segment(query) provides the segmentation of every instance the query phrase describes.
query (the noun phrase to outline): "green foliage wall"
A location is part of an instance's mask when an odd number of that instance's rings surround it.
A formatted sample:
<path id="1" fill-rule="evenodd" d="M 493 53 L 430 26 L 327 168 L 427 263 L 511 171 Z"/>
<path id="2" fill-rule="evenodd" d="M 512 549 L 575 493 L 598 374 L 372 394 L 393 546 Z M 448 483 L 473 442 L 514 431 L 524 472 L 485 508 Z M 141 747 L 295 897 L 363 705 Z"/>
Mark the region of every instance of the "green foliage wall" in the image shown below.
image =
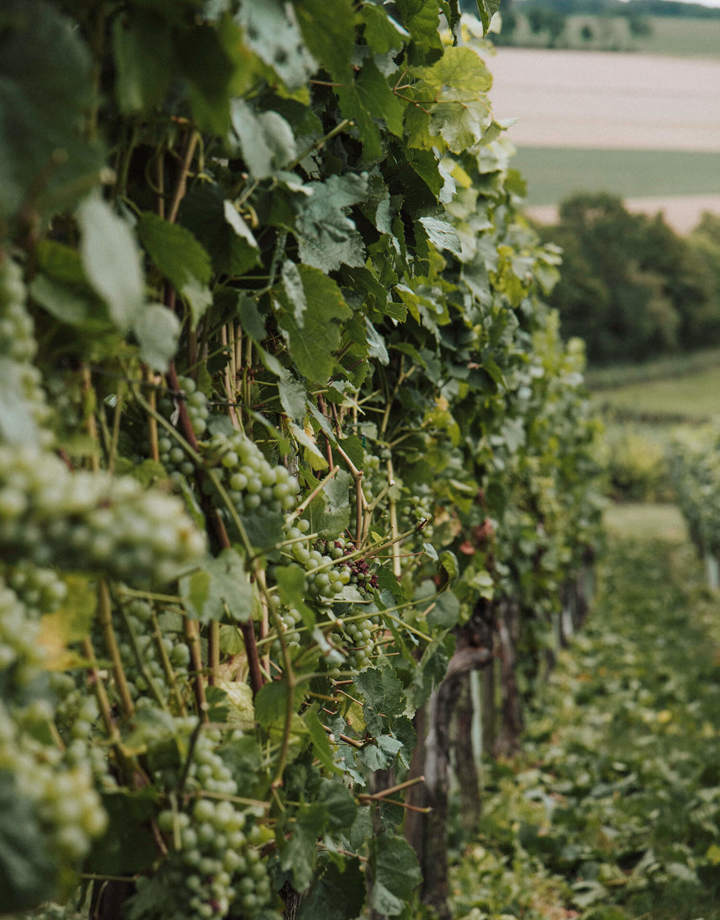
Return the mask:
<path id="1" fill-rule="evenodd" d="M 556 316 L 540 300 L 557 279 L 557 250 L 543 246 L 515 212 L 524 188 L 486 96 L 492 79 L 452 0 L 358 2 L 195 0 L 109 2 L 11 0 L 0 10 L 0 569 L 0 794 L 14 805 L 0 810 L 1 910 L 17 911 L 87 893 L 94 916 L 152 920 L 218 917 L 271 919 L 301 895 L 300 918 L 409 917 L 420 877 L 403 832 L 403 789 L 416 739 L 411 717 L 443 675 L 455 638 L 480 598 L 516 597 L 531 631 L 542 628 L 596 534 L 594 433 L 582 387 L 583 345 L 562 343 Z M 485 27 L 494 8 L 479 7 Z"/>

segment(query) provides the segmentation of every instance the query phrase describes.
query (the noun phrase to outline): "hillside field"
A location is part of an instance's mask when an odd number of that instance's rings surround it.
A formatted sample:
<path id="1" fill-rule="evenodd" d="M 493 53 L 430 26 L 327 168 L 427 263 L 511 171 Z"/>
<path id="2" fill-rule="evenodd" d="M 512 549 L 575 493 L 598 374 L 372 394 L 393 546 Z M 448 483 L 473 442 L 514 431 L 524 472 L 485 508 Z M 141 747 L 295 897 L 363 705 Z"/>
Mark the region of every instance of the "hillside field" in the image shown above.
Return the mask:
<path id="1" fill-rule="evenodd" d="M 606 50 L 632 52 L 646 54 L 699 58 L 720 58 L 720 19 L 701 19 L 689 17 L 646 17 L 652 29 L 648 35 L 632 34 L 627 17 L 621 16 L 604 16 L 584 14 L 568 15 L 565 32 L 557 41 L 557 47 L 587 51 Z M 533 34 L 525 18 L 520 14 L 514 37 L 520 47 L 545 47 L 548 37 L 547 33 Z"/>
<path id="2" fill-rule="evenodd" d="M 714 152 L 675 151 L 653 149 L 641 150 L 600 149 L 590 150 L 578 147 L 523 146 L 518 149 L 514 164 L 522 173 L 528 182 L 528 202 L 532 205 L 551 204 L 576 191 L 604 191 L 610 189 L 623 197 L 643 197 L 720 195 L 720 157 Z"/>
<path id="3" fill-rule="evenodd" d="M 497 116 L 510 122 L 508 137 L 519 148 L 515 163 L 528 180 L 528 202 L 534 208 L 553 205 L 577 191 L 609 191 L 625 197 L 632 209 L 653 213 L 664 209 L 668 221 L 680 232 L 691 230 L 704 210 L 720 211 L 720 99 L 720 60 L 675 58 L 654 54 L 620 53 L 502 47 L 487 58 L 493 76 L 492 96 Z M 553 221 L 554 211 L 533 211 L 536 220 Z M 720 52 L 720 21 L 709 20 L 705 25 L 710 34 L 717 27 Z M 683 21 L 671 20 L 677 25 L 681 36 Z"/>
<path id="4" fill-rule="evenodd" d="M 716 415 L 720 414 L 720 365 L 685 376 L 654 380 L 629 384 L 615 389 L 604 389 L 596 395 L 598 403 L 634 413 L 660 416 L 667 415 L 683 416 L 701 421 Z"/>

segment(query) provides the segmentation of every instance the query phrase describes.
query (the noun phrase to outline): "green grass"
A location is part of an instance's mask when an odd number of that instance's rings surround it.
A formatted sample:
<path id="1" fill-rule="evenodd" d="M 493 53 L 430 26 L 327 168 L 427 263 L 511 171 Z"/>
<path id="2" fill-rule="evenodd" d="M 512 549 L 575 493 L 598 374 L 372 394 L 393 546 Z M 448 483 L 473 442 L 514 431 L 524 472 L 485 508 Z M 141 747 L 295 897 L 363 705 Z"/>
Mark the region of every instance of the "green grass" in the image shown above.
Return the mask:
<path id="1" fill-rule="evenodd" d="M 720 367 L 720 348 L 713 348 L 663 357 L 640 364 L 636 363 L 589 368 L 585 374 L 587 384 L 593 392 L 605 389 L 612 389 L 631 384 L 663 379 L 675 378 L 692 375 L 716 367 Z"/>
<path id="2" fill-rule="evenodd" d="M 557 42 L 557 48 L 570 48 L 574 50 L 608 50 L 672 56 L 700 58 L 720 58 L 720 18 L 700 19 L 689 17 L 649 17 L 653 32 L 646 36 L 635 36 L 631 34 L 626 17 L 577 14 L 568 16 L 566 30 Z M 548 38 L 547 31 L 537 35 L 533 34 L 523 16 L 516 30 L 516 45 L 528 47 L 547 47 Z M 593 36 L 589 39 L 584 39 L 581 34 L 582 26 L 588 26 Z"/>
<path id="3" fill-rule="evenodd" d="M 481 826 L 452 873 L 453 916 L 459 920 L 552 920 L 571 917 L 592 920 L 720 920 L 720 633 L 716 603 L 704 586 L 702 568 L 687 544 L 652 541 L 614 540 L 601 566 L 598 593 L 591 618 L 568 651 L 561 653 L 556 671 L 528 721 L 523 753 L 511 762 L 487 765 Z"/>
<path id="4" fill-rule="evenodd" d="M 657 539 L 674 543 L 680 543 L 687 540 L 687 529 L 683 518 L 677 506 L 673 504 L 654 504 L 637 502 L 633 503 L 611 504 L 605 509 L 604 522 L 609 539 L 627 538 L 642 539 Z"/>
<path id="5" fill-rule="evenodd" d="M 686 376 L 635 383 L 612 389 L 603 389 L 595 398 L 596 403 L 639 416 L 656 417 L 660 420 L 664 417 L 682 417 L 700 422 L 720 413 L 720 366 L 715 366 Z"/>
<path id="6" fill-rule="evenodd" d="M 699 19 L 691 18 L 651 17 L 652 35 L 633 38 L 632 45 L 638 52 L 645 53 L 689 57 L 697 57 L 716 58 L 720 57 L 720 19 Z"/>
<path id="7" fill-rule="evenodd" d="M 575 192 L 594 192 L 609 191 L 622 197 L 639 197 L 720 193 L 720 173 L 717 153 L 646 150 L 593 150 L 574 148 L 537 147 L 521 147 L 512 163 L 528 181 L 528 205 L 556 204 Z"/>

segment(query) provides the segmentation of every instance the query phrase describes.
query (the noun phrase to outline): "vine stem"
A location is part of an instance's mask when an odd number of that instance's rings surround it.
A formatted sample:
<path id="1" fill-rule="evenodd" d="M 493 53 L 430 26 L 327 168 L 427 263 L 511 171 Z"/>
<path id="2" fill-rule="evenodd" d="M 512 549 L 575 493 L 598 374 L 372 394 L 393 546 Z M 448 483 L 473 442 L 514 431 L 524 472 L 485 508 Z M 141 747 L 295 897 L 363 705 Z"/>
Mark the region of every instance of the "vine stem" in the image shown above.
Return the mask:
<path id="1" fill-rule="evenodd" d="M 193 130 L 188 140 L 174 196 L 167 219 L 171 223 L 175 222 L 181 201 L 185 194 L 187 183 L 187 178 L 194 154 L 200 138 L 200 134 Z"/>
<path id="2" fill-rule="evenodd" d="M 100 579 L 98 583 L 98 606 L 99 622 L 103 632 L 103 637 L 113 665 L 113 673 L 124 712 L 129 719 L 134 715 L 135 707 L 128 686 L 112 621 L 112 610 L 111 597 L 106 579 Z"/>
<path id="3" fill-rule="evenodd" d="M 95 649 L 89 636 L 83 639 L 81 644 L 84 656 L 88 663 L 88 670 L 105 728 L 110 742 L 117 754 L 122 766 L 130 772 L 131 764 L 122 744 L 122 740 L 112 715 L 111 709 L 105 686 L 98 667 Z"/>
<path id="4" fill-rule="evenodd" d="M 202 722 L 209 722 L 208 708 L 203 677 L 204 668 L 197 622 L 187 617 L 184 620 L 184 631 L 190 652 L 192 665 L 195 672 L 195 678 L 194 683 L 196 700 Z"/>
<path id="5" fill-rule="evenodd" d="M 198 452 L 199 446 L 187 409 L 184 399 L 181 394 L 178 398 L 181 425 L 187 444 L 192 450 L 192 457 L 198 468 L 198 473 L 207 475 L 221 494 L 231 513 L 235 512 L 234 519 L 239 528 L 248 555 L 252 555 L 252 546 L 236 511 L 218 477 L 214 472 L 204 469 L 201 456 Z M 264 683 L 260 668 L 253 622 L 250 620 L 240 625 L 245 646 L 253 692 L 257 693 Z M 232 545 L 225 527 L 215 508 L 208 507 L 204 502 L 206 518 L 214 531 L 217 542 L 221 549 L 231 549 Z M 174 363 L 170 362 L 167 377 L 170 387 L 177 393 L 182 393 Z M 210 636 L 212 640 L 212 650 L 219 647 L 219 623 L 213 622 L 210 628 Z M 170 424 L 170 430 L 175 430 Z"/>
<path id="6" fill-rule="evenodd" d="M 397 502 L 391 495 L 389 498 L 389 513 L 391 529 L 391 535 L 395 541 L 398 536 Z M 394 542 L 391 548 L 393 574 L 399 579 L 402 574 L 402 569 L 399 551 L 400 547 L 399 542 Z M 392 458 L 388 458 L 387 467 L 388 486 L 390 490 L 395 482 Z"/>
<path id="7" fill-rule="evenodd" d="M 129 637 L 136 663 L 154 698 L 161 708 L 167 711 L 168 707 L 154 680 L 145 665 L 141 651 L 138 644 L 138 639 L 129 617 L 120 604 L 120 615 L 122 616 L 125 627 Z"/>
<path id="8" fill-rule="evenodd" d="M 159 653 L 164 672 L 169 685 L 173 693 L 181 715 L 186 716 L 186 708 L 177 684 L 175 672 L 173 668 L 162 640 L 163 638 L 158 619 L 154 609 L 151 615 L 152 619 L 153 631 L 152 635 Z"/>
<path id="9" fill-rule="evenodd" d="M 334 467 L 317 485 L 289 517 L 291 522 L 301 516 L 314 499 L 325 487 L 330 480 L 337 474 L 339 467 Z"/>
<path id="10" fill-rule="evenodd" d="M 95 449 L 90 456 L 90 465 L 93 472 L 98 472 L 100 468 L 99 458 L 97 452 L 99 440 L 98 436 L 97 423 L 95 416 L 95 407 L 96 399 L 89 368 L 85 363 L 81 370 L 82 382 L 82 388 L 85 399 L 86 425 L 88 433 L 95 447 Z"/>
<path id="11" fill-rule="evenodd" d="M 357 798 L 373 800 L 377 801 L 413 786 L 419 783 L 425 782 L 425 775 L 420 775 L 399 784 L 387 788 L 376 793 L 370 794 L 360 793 Z"/>
<path id="12" fill-rule="evenodd" d="M 368 503 L 362 487 L 363 471 L 358 469 L 339 443 L 336 443 L 335 448 L 338 452 L 346 464 L 355 482 L 356 496 L 356 542 L 359 546 L 363 539 L 363 517 L 364 513 L 368 508 Z"/>
<path id="13" fill-rule="evenodd" d="M 158 427 L 156 418 L 151 414 L 148 418 L 148 433 L 151 458 L 154 462 L 159 462 L 159 450 Z M 147 381 L 151 386 L 148 394 L 150 404 L 155 411 L 157 400 L 157 395 L 155 386 L 157 382 L 155 376 L 150 369 L 146 367 L 143 371 Z"/>

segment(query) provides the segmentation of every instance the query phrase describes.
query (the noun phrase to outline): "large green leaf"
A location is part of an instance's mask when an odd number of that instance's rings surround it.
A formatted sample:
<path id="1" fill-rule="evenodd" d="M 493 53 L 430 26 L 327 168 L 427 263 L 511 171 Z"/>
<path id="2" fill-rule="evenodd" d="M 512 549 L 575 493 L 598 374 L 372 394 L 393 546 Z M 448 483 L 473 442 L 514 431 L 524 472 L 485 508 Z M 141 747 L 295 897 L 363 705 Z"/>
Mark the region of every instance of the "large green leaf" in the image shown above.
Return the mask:
<path id="1" fill-rule="evenodd" d="M 180 211 L 180 222 L 188 228 L 209 254 L 215 272 L 232 276 L 241 275 L 258 262 L 258 251 L 256 241 L 238 230 L 238 225 L 227 208 L 228 202 L 219 186 L 206 183 L 192 188 L 184 198 Z"/>
<path id="2" fill-rule="evenodd" d="M 205 563 L 202 569 L 180 579 L 180 592 L 188 613 L 203 622 L 212 620 L 229 619 L 244 623 L 252 616 L 253 602 L 253 591 L 241 559 L 234 550 L 226 549 L 217 557 Z"/>
<path id="3" fill-rule="evenodd" d="M 194 327 L 212 302 L 212 294 L 207 286 L 212 274 L 212 266 L 207 251 L 187 228 L 170 222 L 151 212 L 143 212 L 138 222 L 138 235 L 153 262 L 162 275 L 170 281 L 177 291 L 187 302 L 191 311 Z"/>
<path id="4" fill-rule="evenodd" d="M 255 113 L 249 104 L 241 100 L 233 100 L 231 113 L 233 130 L 238 139 L 242 154 L 251 175 L 258 179 L 269 176 L 295 159 L 297 152 L 294 135 L 288 122 L 278 113 L 274 111 Z"/>
<path id="5" fill-rule="evenodd" d="M 487 34 L 492 17 L 500 8 L 500 0 L 475 0 L 475 5 L 477 9 L 479 17 L 483 25 L 484 32 Z"/>
<path id="6" fill-rule="evenodd" d="M 323 0 L 303 0 L 296 9 L 304 40 L 319 66 L 328 72 L 332 79 L 341 83 L 352 79 L 352 63 L 355 44 L 355 14 L 351 0 L 333 0 L 332 6 Z"/>
<path id="7" fill-rule="evenodd" d="M 147 304 L 133 325 L 133 331 L 138 340 L 142 360 L 151 368 L 156 371 L 165 372 L 176 351 L 180 334 L 181 325 L 176 315 L 166 307 L 160 304 Z"/>
<path id="8" fill-rule="evenodd" d="M 198 25 L 193 28 L 179 33 L 176 43 L 176 54 L 182 65 L 187 84 L 187 90 L 194 118 L 201 129 L 224 137 L 230 127 L 230 84 L 234 75 L 235 67 L 224 46 L 219 33 L 209 25 Z"/>
<path id="9" fill-rule="evenodd" d="M 327 382 L 335 363 L 334 354 L 340 343 L 341 329 L 339 322 L 350 318 L 352 314 L 337 284 L 319 269 L 300 265 L 299 270 L 307 306 L 302 316 L 302 326 L 295 320 L 295 310 L 284 291 L 276 288 L 276 303 L 284 308 L 279 311 L 278 320 L 286 334 L 290 352 L 299 371 L 310 381 Z"/>
<path id="10" fill-rule="evenodd" d="M 136 11 L 130 21 L 125 21 L 121 16 L 115 19 L 113 31 L 113 48 L 116 71 L 115 91 L 119 109 L 125 113 L 143 112 L 162 102 L 169 86 L 175 62 L 171 34 L 162 18 L 148 14 L 144 15 Z"/>
<path id="11" fill-rule="evenodd" d="M 317 65 L 305 45 L 293 7 L 281 0 L 263 0 L 262 4 L 253 0 L 243 0 L 236 18 L 243 27 L 248 44 L 263 62 L 273 69 L 288 88 L 295 89 L 305 85 L 307 80 L 315 70 Z"/>
<path id="12" fill-rule="evenodd" d="M 342 265 L 360 266 L 364 264 L 364 241 L 355 224 L 347 215 L 349 208 L 365 199 L 368 191 L 367 175 L 349 173 L 341 176 L 332 176 L 324 182 L 313 182 L 306 186 L 313 194 L 301 204 L 296 224 L 296 232 L 302 261 L 307 265 L 322 269 L 325 273 L 336 270 Z"/>
<path id="13" fill-rule="evenodd" d="M 381 914 L 391 916 L 400 914 L 421 880 L 421 874 L 414 851 L 403 837 L 384 832 L 372 841 L 372 882 L 369 898 L 371 906 Z"/>
<path id="14" fill-rule="evenodd" d="M 82 235 L 80 250 L 85 273 L 92 287 L 108 306 L 112 320 L 120 331 L 126 332 L 138 317 L 144 301 L 144 283 L 139 250 L 129 226 L 98 196 L 94 195 L 85 199 L 78 209 L 77 216 Z"/>
<path id="15" fill-rule="evenodd" d="M 290 873 L 296 890 L 303 891 L 310 885 L 317 856 L 317 841 L 323 831 L 327 817 L 326 807 L 320 802 L 313 802 L 303 805 L 299 808 L 292 826 L 292 832 L 280 851 L 280 863 L 282 868 Z"/>
<path id="16" fill-rule="evenodd" d="M 363 5 L 359 13 L 364 23 L 364 38 L 376 54 L 384 54 L 400 47 L 410 38 L 409 33 L 391 16 L 386 7 L 369 3 Z"/>
<path id="17" fill-rule="evenodd" d="M 359 860 L 352 859 L 341 868 L 336 862 L 328 864 L 323 872 L 318 874 L 308 894 L 303 898 L 297 920 L 354 920 L 361 912 L 365 899 L 365 875 L 360 869 Z"/>
<path id="18" fill-rule="evenodd" d="M 160 272 L 180 291 L 193 278 L 203 284 L 208 284 L 212 273 L 210 258 L 207 252 L 190 231 L 186 228 L 168 221 L 151 212 L 145 211 L 140 217 L 137 228 L 138 235 L 153 262 Z"/>
<path id="19" fill-rule="evenodd" d="M 104 155 L 101 145 L 83 137 L 83 121 L 93 102 L 90 56 L 76 29 L 49 4 L 38 0 L 5 0 L 0 9 L 0 217 L 8 218 L 24 207 L 28 213 L 39 212 L 45 216 L 53 209 L 71 206 L 99 181 Z"/>

